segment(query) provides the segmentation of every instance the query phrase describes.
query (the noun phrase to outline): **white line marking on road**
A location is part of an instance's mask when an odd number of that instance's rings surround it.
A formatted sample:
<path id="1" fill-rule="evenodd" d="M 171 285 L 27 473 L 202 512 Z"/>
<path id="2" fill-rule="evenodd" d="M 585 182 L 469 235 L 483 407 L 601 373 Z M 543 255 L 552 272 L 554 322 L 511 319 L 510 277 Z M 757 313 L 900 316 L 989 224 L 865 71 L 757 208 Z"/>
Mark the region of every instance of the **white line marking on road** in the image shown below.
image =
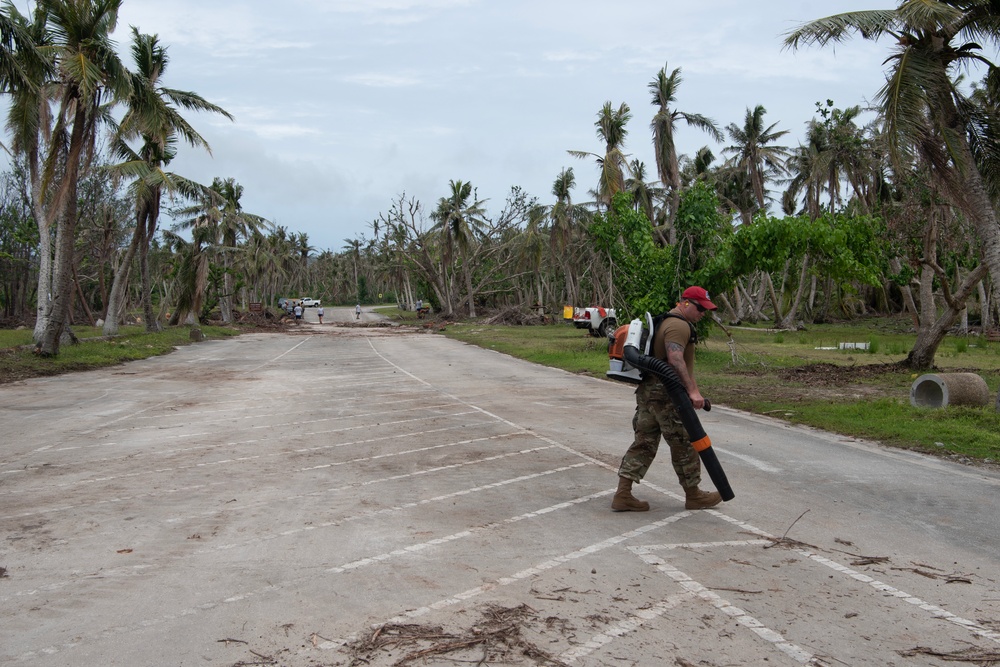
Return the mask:
<path id="1" fill-rule="evenodd" d="M 625 619 L 607 628 L 601 633 L 594 635 L 588 640 L 563 652 L 560 657 L 563 661 L 570 663 L 588 655 L 610 643 L 615 639 L 640 628 L 648 622 L 658 618 L 668 611 L 687 601 L 695 599 L 697 596 L 690 591 L 673 595 L 651 607 L 639 610 Z"/>
<path id="2" fill-rule="evenodd" d="M 764 472 L 775 473 L 783 472 L 783 469 L 772 465 L 766 462 L 751 456 L 737 453 L 730 450 L 717 447 L 713 444 L 713 448 L 719 453 L 741 460 L 758 469 Z"/>
<path id="3" fill-rule="evenodd" d="M 323 528 L 328 528 L 392 513 L 462 496 L 515 484 L 582 467 L 585 462 L 516 477 L 395 506 L 349 516 L 335 520 L 265 535 L 256 535 L 251 539 L 241 542 L 232 542 L 199 549 L 189 553 L 180 553 L 174 558 L 168 560 L 182 559 L 190 556 L 229 550 Z M 546 450 L 551 447 L 541 447 L 496 455 L 473 461 L 421 470 L 413 473 L 362 482 L 361 486 L 431 473 L 436 471 L 498 461 L 503 459 Z M 13 598 L 28 596 L 60 589 L 72 584 L 77 580 L 66 580 L 0 597 L 0 602 L 5 602 Z M 153 565 L 143 565 L 100 570 L 100 579 L 114 579 L 122 574 L 131 575 L 138 567 L 145 571 L 153 569 Z M 271 503 L 262 502 L 244 505 L 236 508 L 228 507 L 223 511 L 243 510 Z M 319 492 L 282 498 L 281 502 L 309 496 L 317 496 Z M 525 515 L 493 523 L 493 527 L 522 519 Z M 529 516 L 544 514 L 562 506 L 554 506 L 537 511 Z M 327 490 L 333 492 L 351 489 L 357 485 L 347 485 Z M 183 522 L 193 517 L 175 517 L 165 523 Z M 220 510 L 215 510 L 198 516 L 217 514 Z M 175 489 L 174 493 L 196 488 L 192 486 L 188 489 Z M 117 502 L 128 498 L 111 500 L 104 502 Z M 597 495 L 605 495 L 611 492 L 601 492 Z M 562 503 L 567 506 L 574 503 Z"/>
<path id="4" fill-rule="evenodd" d="M 77 636 L 63 644 L 53 645 L 18 655 L 12 660 L 19 662 L 31 660 L 40 655 L 53 655 L 76 647 L 89 640 L 110 638 L 123 634 L 130 634 L 138 630 L 156 626 L 183 617 L 187 617 L 231 603 L 257 598 L 271 592 L 315 578 L 315 573 L 284 581 L 279 584 L 269 584 L 257 589 L 238 593 L 219 600 L 210 601 L 153 619 L 145 619 L 128 626 L 117 626 L 100 631 L 89 637 Z M 499 526 L 546 514 L 557 509 L 562 509 L 614 493 L 614 489 L 609 489 L 534 511 L 434 540 L 352 562 L 326 571 L 333 573 L 344 573 L 368 565 L 383 562 L 397 556 L 410 555 L 435 545 L 453 541 Z M 683 512 L 675 517 L 668 518 L 605 541 L 610 546 L 630 537 L 641 534 L 689 514 L 689 512 Z M 549 562 L 554 564 L 592 553 L 604 542 Z M 103 570 L 99 575 L 105 579 L 109 573 Z M 472 597 L 477 593 L 467 592 L 461 595 Z M 579 467 L 585 464 L 576 464 L 565 468 Z M 501 580 L 500 585 L 514 582 Z M 331 647 L 339 645 L 329 641 Z"/>
<path id="5" fill-rule="evenodd" d="M 773 540 L 762 539 L 758 540 L 739 540 L 708 542 L 698 542 L 635 546 L 627 548 L 638 556 L 663 550 L 685 549 L 694 550 L 716 547 L 764 546 L 763 545 L 773 544 Z"/>
<path id="6" fill-rule="evenodd" d="M 468 422 L 460 424 L 434 429 L 392 435 L 292 450 L 293 453 L 305 453 L 412 437 L 471 427 L 489 425 L 494 422 Z M 182 470 L 209 465 L 216 465 L 220 462 L 210 462 L 193 465 L 155 469 L 85 480 L 79 480 L 51 486 L 7 491 L 0 491 L 0 495 L 19 495 L 53 488 L 58 489 L 97 482 L 128 478 L 149 474 L 157 474 Z M 260 442 L 259 438 L 238 441 L 153 452 L 151 454 L 162 456 L 200 450 L 207 450 L 230 446 L 238 446 Z M 71 464 L 51 464 L 51 468 L 66 468 L 128 460 L 134 460 L 135 456 L 130 454 L 124 456 L 90 460 Z M 247 460 L 251 458 L 273 458 L 286 456 L 289 451 L 278 451 L 271 453 L 238 459 L 228 459 L 224 462 Z M 304 436 L 326 434 L 325 430 L 314 433 L 303 433 Z"/>
<path id="7" fill-rule="evenodd" d="M 805 557 L 870 586 L 874 589 L 900 599 L 930 613 L 932 617 L 942 619 L 969 630 L 976 635 L 994 642 L 1000 644 L 1000 632 L 988 628 L 978 623 L 956 615 L 938 606 L 926 602 L 919 598 L 855 570 L 824 557 L 806 550 L 793 550 Z"/>
<path id="8" fill-rule="evenodd" d="M 1000 633 L 977 623 L 956 615 L 938 606 L 926 602 L 912 595 L 827 558 L 803 549 L 793 549 L 792 551 L 804 557 L 820 563 L 840 573 L 867 584 L 880 591 L 907 602 L 931 613 L 932 617 L 947 620 L 961 627 L 968 629 L 979 636 L 1000 644 Z M 772 541 L 777 539 L 751 524 L 735 519 L 715 510 L 704 510 L 714 515 L 745 530 L 765 537 Z"/>
<path id="9" fill-rule="evenodd" d="M 440 600 L 429 605 L 408 611 L 387 621 L 387 624 L 405 622 L 410 619 L 456 604 L 494 589 L 511 584 L 541 573 L 573 560 L 593 554 L 648 532 L 675 522 L 690 515 L 690 511 L 683 511 L 659 521 L 648 524 L 576 550 L 513 574 Z M 613 489 L 565 503 L 560 503 L 560 507 L 584 500 L 614 494 Z M 521 516 L 525 517 L 538 515 L 540 511 Z"/>
<path id="10" fill-rule="evenodd" d="M 802 664 L 814 664 L 814 657 L 810 652 L 787 640 L 779 633 L 767 627 L 744 610 L 735 606 L 661 558 L 651 554 L 642 554 L 638 556 L 646 563 L 654 566 L 660 571 L 666 574 L 687 591 L 712 604 L 721 611 L 749 629 L 764 640 L 769 642 L 794 660 Z"/>

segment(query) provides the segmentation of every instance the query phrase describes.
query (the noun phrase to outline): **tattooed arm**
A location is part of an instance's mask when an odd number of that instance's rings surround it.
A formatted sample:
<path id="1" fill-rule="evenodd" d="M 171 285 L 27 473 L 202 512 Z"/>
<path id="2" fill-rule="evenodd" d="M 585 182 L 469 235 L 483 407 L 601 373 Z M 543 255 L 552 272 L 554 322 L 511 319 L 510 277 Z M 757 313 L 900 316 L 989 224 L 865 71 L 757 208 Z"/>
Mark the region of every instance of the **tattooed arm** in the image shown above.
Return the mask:
<path id="1" fill-rule="evenodd" d="M 700 392 L 692 374 L 689 373 L 684 358 L 684 347 L 677 343 L 669 340 L 666 344 L 667 352 L 667 361 L 673 368 L 687 391 L 693 406 L 696 410 L 704 407 L 704 399 Z"/>

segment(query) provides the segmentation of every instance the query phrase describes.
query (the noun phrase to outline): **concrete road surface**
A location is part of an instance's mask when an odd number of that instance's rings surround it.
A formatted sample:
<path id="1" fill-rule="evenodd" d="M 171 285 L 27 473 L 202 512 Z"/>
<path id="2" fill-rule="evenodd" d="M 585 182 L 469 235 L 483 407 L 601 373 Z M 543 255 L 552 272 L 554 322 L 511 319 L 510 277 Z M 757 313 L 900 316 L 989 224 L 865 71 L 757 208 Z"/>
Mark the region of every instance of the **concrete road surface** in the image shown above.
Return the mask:
<path id="1" fill-rule="evenodd" d="M 702 417 L 737 496 L 715 510 L 686 512 L 669 462 L 661 456 L 636 494 L 653 504 L 648 513 L 611 513 L 616 463 L 631 440 L 632 390 L 627 386 L 548 369 L 423 332 L 305 325 L 290 334 L 256 334 L 184 347 L 167 356 L 103 370 L 0 386 L 0 568 L 0 664 L 46 667 L 73 665 L 499 665 L 942 665 L 1000 654 L 999 475 L 717 407 Z"/>

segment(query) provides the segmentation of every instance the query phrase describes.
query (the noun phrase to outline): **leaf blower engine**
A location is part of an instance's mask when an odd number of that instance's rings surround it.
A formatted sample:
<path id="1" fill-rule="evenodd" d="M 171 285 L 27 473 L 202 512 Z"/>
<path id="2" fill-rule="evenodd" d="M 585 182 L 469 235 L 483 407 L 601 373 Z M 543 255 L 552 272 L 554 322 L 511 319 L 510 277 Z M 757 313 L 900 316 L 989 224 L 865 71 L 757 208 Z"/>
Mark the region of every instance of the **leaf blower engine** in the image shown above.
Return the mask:
<path id="1" fill-rule="evenodd" d="M 636 384 L 648 375 L 656 376 L 663 384 L 688 434 L 692 445 L 699 455 L 703 465 L 724 501 L 729 501 L 735 497 L 724 471 L 711 445 L 711 440 L 704 430 L 686 390 L 671 365 L 650 354 L 655 327 L 670 314 L 655 319 L 647 312 L 644 320 L 636 319 L 629 324 L 621 326 L 609 335 L 609 348 L 610 366 L 607 377 Z M 704 410 L 709 411 L 712 406 L 706 398 Z"/>

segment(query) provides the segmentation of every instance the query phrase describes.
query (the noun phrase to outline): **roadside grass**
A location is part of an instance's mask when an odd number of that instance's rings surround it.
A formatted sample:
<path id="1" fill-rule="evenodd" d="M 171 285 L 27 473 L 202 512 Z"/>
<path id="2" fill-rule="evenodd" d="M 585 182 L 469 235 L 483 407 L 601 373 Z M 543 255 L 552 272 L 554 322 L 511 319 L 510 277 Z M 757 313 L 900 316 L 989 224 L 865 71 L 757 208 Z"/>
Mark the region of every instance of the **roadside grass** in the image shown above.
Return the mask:
<path id="1" fill-rule="evenodd" d="M 120 335 L 111 339 L 103 338 L 100 328 L 75 326 L 73 330 L 81 342 L 77 345 L 62 345 L 56 358 L 43 358 L 33 354 L 32 333 L 31 329 L 13 330 L 0 330 L 0 383 L 36 377 L 58 375 L 68 372 L 88 370 L 116 365 L 129 361 L 167 354 L 179 346 L 190 344 L 190 327 L 169 327 L 158 333 L 146 333 L 142 326 L 121 327 Z M 201 326 L 205 339 L 219 339 L 241 334 L 241 330 L 222 326 Z"/>
<path id="2" fill-rule="evenodd" d="M 701 391 L 715 403 L 853 437 L 879 441 L 892 446 L 989 462 L 1000 462 L 1000 417 L 992 403 L 982 408 L 950 406 L 944 409 L 912 408 L 908 391 L 918 375 L 895 364 L 905 359 L 915 339 L 906 320 L 890 320 L 814 326 L 802 332 L 778 332 L 759 327 L 730 328 L 732 342 L 715 326 L 697 353 L 697 376 Z M 537 363 L 604 379 L 608 367 L 607 342 L 562 323 L 552 326 L 492 326 L 473 323 L 452 323 L 443 329 L 446 336 Z M 948 336 L 937 351 L 935 372 L 976 372 L 985 379 L 994 398 L 1000 388 L 1000 345 L 976 338 Z M 867 349 L 840 349 L 840 343 L 868 343 Z M 631 415 L 623 415 L 625 427 Z"/>
<path id="3" fill-rule="evenodd" d="M 460 323 L 447 325 L 443 333 L 449 337 L 503 353 L 532 362 L 565 370 L 570 372 L 602 377 L 608 368 L 607 343 L 606 339 L 591 336 L 569 325 L 529 326 L 477 325 Z"/>

